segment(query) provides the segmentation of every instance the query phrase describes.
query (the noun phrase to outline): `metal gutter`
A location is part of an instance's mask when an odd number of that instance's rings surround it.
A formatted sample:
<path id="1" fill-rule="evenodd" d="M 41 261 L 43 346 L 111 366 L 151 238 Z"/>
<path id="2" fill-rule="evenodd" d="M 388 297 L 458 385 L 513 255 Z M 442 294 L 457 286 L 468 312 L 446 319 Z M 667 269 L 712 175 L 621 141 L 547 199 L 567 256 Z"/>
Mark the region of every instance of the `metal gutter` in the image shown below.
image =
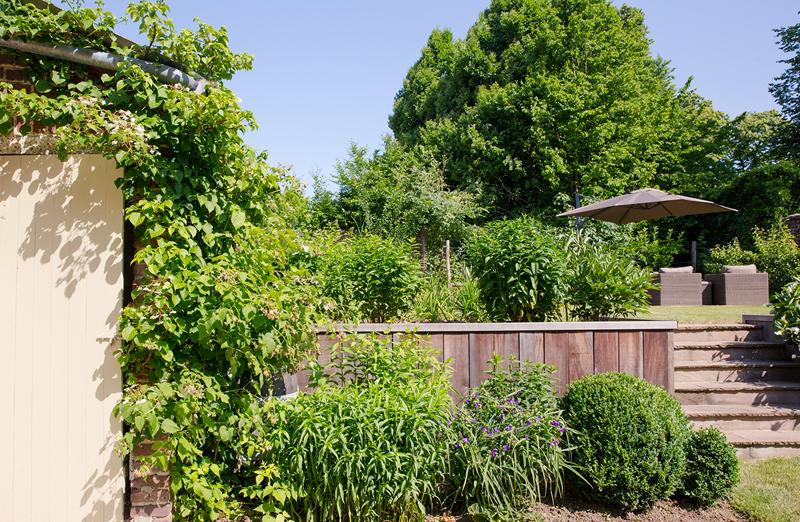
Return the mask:
<path id="1" fill-rule="evenodd" d="M 114 53 L 92 50 L 69 45 L 46 44 L 35 42 L 26 42 L 14 39 L 0 39 L 0 47 L 72 62 L 110 71 L 116 71 L 121 63 L 135 64 L 148 73 L 154 76 L 164 84 L 179 84 L 197 93 L 203 93 L 206 86 L 214 84 L 203 78 L 196 78 L 176 68 Z"/>

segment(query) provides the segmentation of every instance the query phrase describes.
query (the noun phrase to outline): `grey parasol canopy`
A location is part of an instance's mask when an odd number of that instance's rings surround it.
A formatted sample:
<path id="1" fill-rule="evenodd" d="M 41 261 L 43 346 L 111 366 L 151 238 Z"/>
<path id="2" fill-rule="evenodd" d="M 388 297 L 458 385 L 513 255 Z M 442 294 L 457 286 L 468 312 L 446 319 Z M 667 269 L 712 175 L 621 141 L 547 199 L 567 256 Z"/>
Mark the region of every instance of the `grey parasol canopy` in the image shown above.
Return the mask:
<path id="1" fill-rule="evenodd" d="M 623 224 L 666 217 L 728 212 L 737 210 L 705 200 L 680 195 L 676 195 L 654 189 L 647 188 L 634 191 L 630 193 L 601 201 L 566 212 L 559 214 L 558 217 L 589 217 L 619 224 Z"/>

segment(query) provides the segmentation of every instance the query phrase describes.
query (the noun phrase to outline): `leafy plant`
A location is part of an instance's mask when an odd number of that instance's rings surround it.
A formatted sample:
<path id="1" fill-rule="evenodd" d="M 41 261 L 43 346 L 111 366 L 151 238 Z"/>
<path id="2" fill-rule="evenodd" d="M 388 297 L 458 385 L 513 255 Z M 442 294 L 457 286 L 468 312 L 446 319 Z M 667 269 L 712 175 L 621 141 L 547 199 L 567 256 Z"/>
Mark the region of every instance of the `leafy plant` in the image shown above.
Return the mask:
<path id="1" fill-rule="evenodd" d="M 580 464 L 585 481 L 575 481 L 576 488 L 588 497 L 632 510 L 644 510 L 660 499 L 669 498 L 678 488 L 686 466 L 686 443 L 690 435 L 689 425 L 679 403 L 663 389 L 627 374 L 607 373 L 581 378 L 570 385 L 562 401 L 566 422 L 579 433 L 572 439 L 575 446 L 574 461 Z"/>
<path id="2" fill-rule="evenodd" d="M 792 279 L 800 274 L 800 248 L 796 243 L 793 236 L 785 224 L 779 224 L 767 230 L 757 227 L 753 228 L 754 251 L 742 249 L 737 238 L 727 245 L 712 248 L 711 253 L 712 262 L 706 264 L 705 270 L 710 272 L 721 271 L 723 265 L 755 264 L 758 269 L 769 274 L 770 294 L 774 294 L 786 286 Z"/>
<path id="3" fill-rule="evenodd" d="M 190 75 L 203 75 L 209 82 L 201 92 L 161 83 L 134 64 L 123 64 L 112 74 L 88 75 L 85 66 L 25 53 L 17 54 L 32 89 L 28 92 L 0 82 L 0 135 L 12 132 L 16 123 L 25 135 L 37 125 L 57 127 L 57 149 L 62 159 L 71 153 L 91 150 L 115 162 L 121 175 L 117 182 L 125 201 L 125 218 L 139 247 L 133 260 L 140 269 L 132 301 L 124 308 L 119 326 L 123 342 L 117 356 L 122 370 L 124 393 L 115 410 L 126 426 L 119 448 L 124 455 L 142 441 L 153 441 L 153 455 L 144 459 L 144 471 L 157 467 L 170 470 L 175 519 L 199 521 L 260 515 L 284 516 L 283 502 L 296 491 L 287 477 L 264 457 L 272 429 L 271 408 L 262 401 L 273 376 L 291 370 L 316 350 L 317 292 L 307 266 L 307 247 L 286 218 L 296 197 L 286 171 L 269 166 L 265 157 L 245 145 L 242 136 L 257 125 L 225 83 L 238 70 L 251 68 L 252 56 L 231 52 L 226 31 L 200 23 L 195 30 L 175 30 L 166 3 L 142 1 L 129 4 L 127 15 L 138 26 L 145 45 L 125 47 L 113 36 L 121 19 L 101 7 L 83 8 L 80 1 L 61 11 L 18 0 L 5 0 L 0 11 L 0 37 L 55 44 L 69 44 L 161 63 L 178 64 Z"/>
<path id="4" fill-rule="evenodd" d="M 564 270 L 563 255 L 554 232 L 527 216 L 511 220 L 496 221 L 476 229 L 468 241 L 465 248 L 466 258 L 477 278 L 481 296 L 488 311 L 495 319 L 517 321 L 543 320 L 556 315 L 562 297 Z"/>
<path id="5" fill-rule="evenodd" d="M 336 303 L 338 312 L 334 313 L 335 317 L 380 322 L 399 316 L 409 309 L 420 285 L 422 276 L 420 266 L 414 255 L 411 244 L 366 233 L 341 240 L 323 252 L 319 268 L 323 293 Z"/>
<path id="6" fill-rule="evenodd" d="M 425 277 L 407 318 L 413 321 L 437 322 L 444 321 L 464 321 L 479 322 L 487 319 L 487 314 L 481 301 L 477 282 L 467 267 L 463 271 L 457 272 L 451 285 L 447 284 L 446 276 L 439 271 L 433 270 Z"/>
<path id="7" fill-rule="evenodd" d="M 678 493 L 701 506 L 709 506 L 715 504 L 718 500 L 727 496 L 739 482 L 739 463 L 735 449 L 726 438 L 716 427 L 699 429 L 691 434 L 687 444 L 687 465 L 682 484 L 679 488 Z"/>
<path id="8" fill-rule="evenodd" d="M 772 300 L 772 308 L 774 316 L 774 327 L 776 332 L 789 342 L 795 345 L 800 345 L 800 278 L 797 278 L 791 282 L 781 291 L 776 294 Z"/>
<path id="9" fill-rule="evenodd" d="M 511 513 L 524 501 L 535 502 L 545 496 L 555 497 L 563 491 L 563 473 L 570 468 L 567 457 L 569 452 L 568 435 L 572 433 L 561 416 L 551 384 L 553 367 L 513 360 L 503 361 L 496 357 L 492 361 L 489 379 L 474 390 L 455 414 L 451 427 L 451 445 L 452 480 L 455 499 L 467 506 L 470 512 L 495 517 Z"/>
<path id="10" fill-rule="evenodd" d="M 334 346 L 330 364 L 324 367 L 317 366 L 312 382 L 317 388 L 313 393 L 301 394 L 294 400 L 280 403 L 281 415 L 280 432 L 269 455 L 296 483 L 304 494 L 287 502 L 287 509 L 299 519 L 311 521 L 344 520 L 419 520 L 438 493 L 437 487 L 448 471 L 448 454 L 445 433 L 453 404 L 449 396 L 449 376 L 445 366 L 438 361 L 415 334 L 405 334 L 395 342 L 374 334 L 348 336 Z"/>
<path id="11" fill-rule="evenodd" d="M 655 287 L 652 282 L 651 274 L 646 270 L 638 267 L 634 262 L 606 244 L 587 241 L 577 241 L 572 239 L 567 246 L 568 255 L 567 288 L 565 303 L 566 315 L 579 320 L 596 320 L 629 317 L 647 310 L 649 305 L 649 290 Z"/>
<path id="12" fill-rule="evenodd" d="M 755 260 L 758 268 L 769 274 L 771 294 L 781 290 L 794 278 L 800 275 L 800 249 L 787 225 L 782 224 L 767 230 L 755 228 L 753 234 L 756 255 Z"/>

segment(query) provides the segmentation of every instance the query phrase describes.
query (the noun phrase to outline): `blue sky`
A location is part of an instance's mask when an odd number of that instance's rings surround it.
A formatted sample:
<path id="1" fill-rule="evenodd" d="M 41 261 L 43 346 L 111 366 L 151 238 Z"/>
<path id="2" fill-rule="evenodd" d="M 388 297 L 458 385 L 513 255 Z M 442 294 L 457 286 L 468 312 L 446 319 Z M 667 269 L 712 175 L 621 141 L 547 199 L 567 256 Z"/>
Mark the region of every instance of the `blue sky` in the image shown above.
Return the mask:
<path id="1" fill-rule="evenodd" d="M 210 24 L 228 26 L 233 50 L 247 51 L 255 56 L 255 70 L 238 74 L 228 85 L 238 94 L 244 107 L 253 110 L 262 128 L 245 138 L 254 148 L 268 150 L 273 163 L 293 165 L 297 176 L 308 184 L 314 171 L 330 178 L 336 161 L 344 157 L 351 141 L 374 148 L 380 146 L 395 95 L 409 67 L 415 62 L 433 27 L 448 28 L 461 38 L 490 0 L 310 0 L 306 1 L 240 0 L 171 0 L 173 18 L 179 27 L 191 26 L 195 16 Z M 796 0 L 626 0 L 644 11 L 653 42 L 652 51 L 671 61 L 678 84 L 692 76 L 699 94 L 712 100 L 716 108 L 731 114 L 775 108 L 767 84 L 784 69 L 772 29 L 797 23 L 799 6 Z M 105 0 L 108 8 L 121 14 L 123 0 Z M 123 29 L 125 36 L 136 36 Z"/>

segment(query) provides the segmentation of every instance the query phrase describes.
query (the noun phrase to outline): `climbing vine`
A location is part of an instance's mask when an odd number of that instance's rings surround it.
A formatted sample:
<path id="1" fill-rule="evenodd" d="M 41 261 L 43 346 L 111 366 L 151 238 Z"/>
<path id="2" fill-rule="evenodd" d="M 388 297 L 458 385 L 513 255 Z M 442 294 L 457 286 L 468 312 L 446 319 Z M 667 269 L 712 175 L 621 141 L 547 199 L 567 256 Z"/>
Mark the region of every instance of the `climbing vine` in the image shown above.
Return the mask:
<path id="1" fill-rule="evenodd" d="M 299 493 L 265 457 L 278 420 L 263 397 L 271 391 L 271 378 L 297 366 L 314 348 L 316 288 L 306 269 L 308 247 L 286 221 L 293 198 L 289 176 L 243 143 L 243 133 L 257 126 L 251 113 L 240 108 L 237 97 L 224 84 L 236 71 L 252 67 L 252 56 L 230 52 L 226 30 L 202 24 L 194 31 L 174 29 L 165 3 L 144 1 L 131 3 L 121 19 L 100 7 L 75 5 L 65 11 L 44 10 L 18 0 L 0 2 L 0 38 L 79 46 L 167 64 L 211 81 L 201 94 L 176 85 L 164 85 L 135 65 L 125 64 L 105 75 L 81 65 L 30 54 L 17 55 L 28 70 L 31 92 L 0 83 L 0 134 L 32 132 L 36 125 L 55 126 L 59 156 L 91 150 L 113 160 L 124 173 L 117 181 L 126 204 L 125 217 L 133 227 L 138 248 L 134 261 L 146 269 L 120 319 L 122 346 L 117 355 L 125 377 L 124 395 L 116 410 L 127 426 L 119 450 L 128 453 L 140 441 L 155 441 L 147 465 L 170 469 L 176 518 L 196 520 L 235 519 L 260 513 L 281 520 L 283 500 Z M 126 21 L 139 26 L 142 45 L 131 45 L 115 37 L 115 27 Z"/>

